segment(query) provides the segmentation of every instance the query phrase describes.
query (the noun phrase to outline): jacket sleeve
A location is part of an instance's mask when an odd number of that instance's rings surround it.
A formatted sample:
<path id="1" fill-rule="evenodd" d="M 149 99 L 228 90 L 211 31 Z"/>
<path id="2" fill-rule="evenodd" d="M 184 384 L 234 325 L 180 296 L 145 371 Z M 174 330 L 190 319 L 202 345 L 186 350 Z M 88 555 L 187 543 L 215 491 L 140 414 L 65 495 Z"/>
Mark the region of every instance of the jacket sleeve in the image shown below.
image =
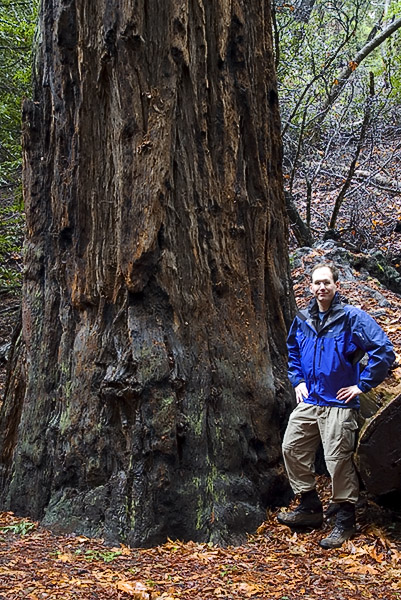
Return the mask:
<path id="1" fill-rule="evenodd" d="M 395 360 L 395 356 L 392 344 L 383 330 L 370 315 L 361 310 L 354 316 L 354 321 L 353 332 L 357 345 L 368 354 L 368 362 L 360 375 L 358 386 L 362 392 L 367 392 L 381 383 L 386 377 L 391 366 Z"/>
<path id="2" fill-rule="evenodd" d="M 296 317 L 292 324 L 287 338 L 288 358 L 288 377 L 291 383 L 294 387 L 305 380 L 301 365 L 301 357 L 300 350 L 296 335 L 298 327 L 298 320 Z"/>

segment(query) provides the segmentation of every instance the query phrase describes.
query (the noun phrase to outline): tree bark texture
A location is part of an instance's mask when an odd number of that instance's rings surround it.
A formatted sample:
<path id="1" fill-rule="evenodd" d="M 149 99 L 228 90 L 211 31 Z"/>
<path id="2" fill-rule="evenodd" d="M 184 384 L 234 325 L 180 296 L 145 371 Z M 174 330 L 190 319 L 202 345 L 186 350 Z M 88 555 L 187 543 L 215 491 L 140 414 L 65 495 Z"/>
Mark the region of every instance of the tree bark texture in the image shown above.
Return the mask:
<path id="1" fill-rule="evenodd" d="M 399 394 L 386 404 L 373 416 L 367 421 L 361 432 L 356 451 L 356 462 L 363 483 L 367 491 L 373 495 L 382 496 L 389 494 L 396 494 L 401 497 L 401 451 L 399 441 L 401 418 L 401 394 Z"/>
<path id="2" fill-rule="evenodd" d="M 286 378 L 285 332 L 293 310 L 287 254 L 287 224 L 281 174 L 280 124 L 273 62 L 269 3 L 261 0 L 44 0 L 41 11 L 33 102 L 25 102 L 23 144 L 27 221 L 22 327 L 25 350 L 19 356 L 18 382 L 12 372 L 2 412 L 0 435 L 2 506 L 35 518 L 60 531 L 74 531 L 137 545 L 151 545 L 170 537 L 221 542 L 235 541 L 263 521 L 266 506 L 281 502 L 288 490 L 281 466 L 280 435 L 292 400 Z"/>

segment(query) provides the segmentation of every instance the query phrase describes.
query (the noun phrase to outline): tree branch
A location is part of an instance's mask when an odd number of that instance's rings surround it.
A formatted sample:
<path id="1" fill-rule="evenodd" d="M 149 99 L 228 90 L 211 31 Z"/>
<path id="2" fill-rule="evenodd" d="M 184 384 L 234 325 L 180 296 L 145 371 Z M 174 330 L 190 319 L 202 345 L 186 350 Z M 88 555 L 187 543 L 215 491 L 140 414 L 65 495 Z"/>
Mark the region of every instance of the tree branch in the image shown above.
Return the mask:
<path id="1" fill-rule="evenodd" d="M 346 194 L 351 184 L 356 168 L 358 159 L 365 139 L 371 116 L 371 105 L 374 94 L 374 86 L 373 73 L 370 73 L 370 89 L 366 104 L 365 113 L 356 150 L 352 161 L 349 168 L 347 177 L 336 199 L 335 204 L 329 226 L 330 229 L 334 230 L 339 211 L 344 200 Z"/>
<path id="2" fill-rule="evenodd" d="M 343 89 L 346 83 L 352 74 L 365 58 L 370 54 L 396 31 L 401 27 L 401 17 L 397 18 L 390 25 L 374 38 L 366 43 L 361 50 L 359 50 L 352 60 L 350 60 L 347 66 L 337 78 L 338 83 L 332 86 L 329 96 L 324 104 L 320 113 L 320 117 L 327 112 L 330 107 L 335 101 Z"/>

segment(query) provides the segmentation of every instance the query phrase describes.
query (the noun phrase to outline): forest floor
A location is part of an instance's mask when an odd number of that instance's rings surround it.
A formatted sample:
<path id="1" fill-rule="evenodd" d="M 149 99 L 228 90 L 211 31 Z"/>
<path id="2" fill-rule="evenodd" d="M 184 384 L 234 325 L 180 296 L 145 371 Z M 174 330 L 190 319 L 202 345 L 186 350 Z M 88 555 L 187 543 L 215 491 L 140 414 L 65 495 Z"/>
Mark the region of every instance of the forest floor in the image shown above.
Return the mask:
<path id="1" fill-rule="evenodd" d="M 242 546 L 225 547 L 191 542 L 169 541 L 163 545 L 147 549 L 134 549 L 121 545 L 117 547 L 106 546 L 99 540 L 78 536 L 58 536 L 28 520 L 17 518 L 10 513 L 0 513 L 0 598 L 10 600 L 28 599 L 33 600 L 53 599 L 74 600 L 117 599 L 158 600 L 242 600 L 247 598 L 265 600 L 315 600 L 325 598 L 332 600 L 401 600 L 401 521 L 365 497 L 358 507 L 358 531 L 354 538 L 338 549 L 327 551 L 318 546 L 318 541 L 327 534 L 330 526 L 326 523 L 320 531 L 296 533 L 277 523 L 276 512 L 268 513 L 266 521 Z M 326 477 L 320 476 L 318 486 L 326 507 L 329 496 L 329 486 Z"/>

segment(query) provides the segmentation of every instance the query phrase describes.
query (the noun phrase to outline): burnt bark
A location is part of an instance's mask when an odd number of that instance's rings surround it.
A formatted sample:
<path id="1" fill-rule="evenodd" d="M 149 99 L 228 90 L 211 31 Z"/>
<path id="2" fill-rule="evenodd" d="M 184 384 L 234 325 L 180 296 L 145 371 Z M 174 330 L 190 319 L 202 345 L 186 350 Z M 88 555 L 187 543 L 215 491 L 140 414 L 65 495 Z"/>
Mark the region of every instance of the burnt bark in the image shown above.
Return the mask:
<path id="1" fill-rule="evenodd" d="M 0 432 L 1 506 L 35 518 L 60 531 L 75 531 L 141 546 L 157 543 L 169 537 L 232 542 L 256 527 L 264 517 L 265 507 L 280 502 L 288 489 L 281 467 L 280 436 L 291 399 L 286 377 L 285 331 L 293 312 L 287 252 L 287 221 L 282 187 L 280 125 L 273 61 L 269 3 L 253 0 L 189 1 L 43 0 L 33 102 L 24 103 L 24 181 L 27 218 L 22 330 L 25 347 L 20 356 L 19 385 L 10 385 L 2 410 Z"/>

